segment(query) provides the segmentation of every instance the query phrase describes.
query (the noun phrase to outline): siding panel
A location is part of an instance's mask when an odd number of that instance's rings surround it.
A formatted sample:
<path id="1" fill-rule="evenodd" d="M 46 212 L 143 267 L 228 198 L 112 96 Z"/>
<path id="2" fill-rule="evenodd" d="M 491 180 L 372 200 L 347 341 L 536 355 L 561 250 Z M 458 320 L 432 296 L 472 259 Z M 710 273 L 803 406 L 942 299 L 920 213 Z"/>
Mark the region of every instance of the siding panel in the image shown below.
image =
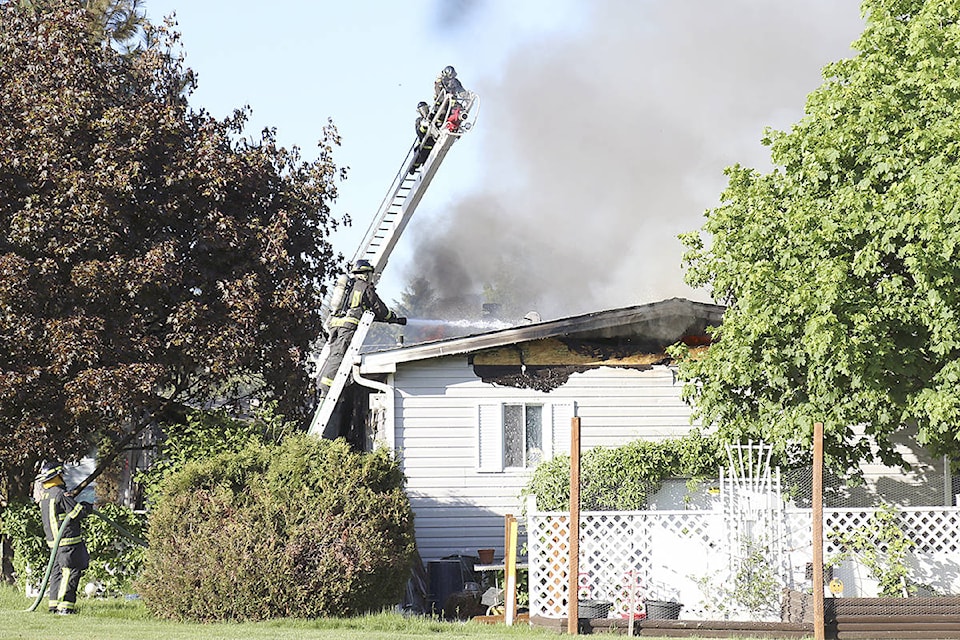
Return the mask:
<path id="1" fill-rule="evenodd" d="M 493 474 L 477 471 L 478 413 L 480 405 L 505 402 L 536 402 L 574 404 L 581 421 L 583 448 L 618 445 L 637 438 L 663 439 L 688 432 L 690 410 L 679 398 L 680 385 L 676 383 L 672 372 L 664 366 L 645 371 L 603 367 L 572 375 L 564 385 L 547 393 L 485 384 L 476 377 L 464 356 L 451 356 L 399 365 L 394 377 L 397 393 L 395 436 L 416 518 L 418 548 L 425 562 L 456 554 L 475 555 L 478 548 L 494 548 L 502 555 L 504 514 L 520 515 L 523 506 L 519 495 L 530 473 L 516 469 Z M 555 427 L 569 432 L 569 417 Z"/>

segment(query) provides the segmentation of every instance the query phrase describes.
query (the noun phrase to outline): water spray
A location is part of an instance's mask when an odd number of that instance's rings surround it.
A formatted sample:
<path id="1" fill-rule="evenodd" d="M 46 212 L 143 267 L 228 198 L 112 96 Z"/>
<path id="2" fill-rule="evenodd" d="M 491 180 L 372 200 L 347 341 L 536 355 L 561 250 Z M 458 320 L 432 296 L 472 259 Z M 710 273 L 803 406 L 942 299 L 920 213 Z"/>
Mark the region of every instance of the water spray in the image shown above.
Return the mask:
<path id="1" fill-rule="evenodd" d="M 443 327 L 447 326 L 467 329 L 472 328 L 486 330 L 496 330 L 510 328 L 516 325 L 500 320 L 449 320 L 433 319 L 407 318 L 407 324 L 412 326 L 429 327 Z"/>

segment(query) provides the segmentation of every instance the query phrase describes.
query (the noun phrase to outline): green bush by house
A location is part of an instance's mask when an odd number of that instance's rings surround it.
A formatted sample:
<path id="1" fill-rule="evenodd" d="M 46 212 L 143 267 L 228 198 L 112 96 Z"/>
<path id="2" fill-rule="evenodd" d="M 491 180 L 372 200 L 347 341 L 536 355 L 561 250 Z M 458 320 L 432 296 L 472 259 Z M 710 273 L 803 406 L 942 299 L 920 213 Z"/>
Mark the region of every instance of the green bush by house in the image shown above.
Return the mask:
<path id="1" fill-rule="evenodd" d="M 683 437 L 660 441 L 637 440 L 616 448 L 596 447 L 581 456 L 581 508 L 592 510 L 630 510 L 645 509 L 651 496 L 657 492 L 666 478 L 687 478 L 695 481 L 715 477 L 726 456 L 723 444 L 715 437 L 702 435 L 696 430 Z M 560 456 L 539 465 L 523 491 L 523 495 L 535 495 L 538 500 L 538 508 L 544 510 L 564 510 L 569 508 L 570 486 L 570 457 Z"/>
<path id="2" fill-rule="evenodd" d="M 400 602 L 414 554 L 413 514 L 403 489 L 404 479 L 395 458 L 385 450 L 362 454 L 351 452 L 346 444 L 296 435 L 275 446 L 251 446 L 238 453 L 225 453 L 207 460 L 192 462 L 165 478 L 151 520 L 145 570 L 138 586 L 148 608 L 160 617 L 183 620 L 259 620 L 284 616 L 304 617 L 343 616 L 378 610 Z"/>

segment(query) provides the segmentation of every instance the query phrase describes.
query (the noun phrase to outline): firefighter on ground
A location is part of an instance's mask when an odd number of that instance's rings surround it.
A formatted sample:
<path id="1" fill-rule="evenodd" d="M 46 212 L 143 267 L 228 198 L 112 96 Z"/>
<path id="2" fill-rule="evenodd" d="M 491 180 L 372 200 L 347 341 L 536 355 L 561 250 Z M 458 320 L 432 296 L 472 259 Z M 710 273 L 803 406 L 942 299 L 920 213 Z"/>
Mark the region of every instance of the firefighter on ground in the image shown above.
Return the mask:
<path id="1" fill-rule="evenodd" d="M 320 375 L 320 391 L 321 401 L 328 394 L 341 363 L 349 347 L 364 311 L 373 311 L 375 321 L 404 325 L 408 322 L 406 318 L 395 315 L 378 296 L 370 279 L 374 269 L 369 261 L 362 259 L 357 261 L 352 269 L 353 283 L 346 295 L 345 311 L 334 317 L 330 324 L 331 332 L 329 338 L 330 350 Z M 326 430 L 322 436 L 333 440 L 337 434 L 328 434 Z"/>
<path id="2" fill-rule="evenodd" d="M 89 555 L 82 537 L 81 522 L 93 509 L 90 503 L 77 501 L 67 493 L 63 477 L 64 469 L 61 463 L 44 461 L 36 478 L 40 487 L 39 502 L 47 545 L 52 549 L 59 529 L 68 515 L 70 519 L 60 539 L 49 581 L 48 602 L 49 611 L 61 614 L 72 614 L 76 612 L 77 592 L 82 573 L 89 565 Z"/>

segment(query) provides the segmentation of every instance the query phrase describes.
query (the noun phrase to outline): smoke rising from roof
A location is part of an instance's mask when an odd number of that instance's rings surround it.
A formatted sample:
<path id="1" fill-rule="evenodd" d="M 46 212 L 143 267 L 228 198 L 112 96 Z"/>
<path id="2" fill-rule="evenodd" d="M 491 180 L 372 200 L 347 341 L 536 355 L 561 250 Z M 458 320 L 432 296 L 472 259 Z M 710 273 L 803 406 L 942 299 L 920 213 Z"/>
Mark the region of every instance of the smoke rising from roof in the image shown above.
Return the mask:
<path id="1" fill-rule="evenodd" d="M 581 32 L 556 36 L 512 53 L 497 76 L 460 78 L 482 96 L 482 114 L 469 144 L 482 144 L 484 190 L 464 195 L 438 220 L 411 227 L 416 257 L 407 278 L 426 277 L 439 296 L 461 309 L 463 300 L 490 285 L 501 294 L 505 317 L 536 309 L 547 319 L 654 301 L 675 296 L 708 301 L 708 292 L 691 290 L 682 280 L 680 233 L 700 228 L 705 210 L 717 205 L 725 183 L 723 168 L 737 162 L 769 171 L 768 152 L 759 142 L 764 126 L 786 129 L 801 117 L 806 95 L 820 84 L 823 64 L 853 55 L 849 45 L 863 29 L 858 6 L 851 0 L 762 1 L 756 0 L 605 0 L 589 3 L 588 19 Z M 474 22 L 485 13 L 471 11 Z"/>

